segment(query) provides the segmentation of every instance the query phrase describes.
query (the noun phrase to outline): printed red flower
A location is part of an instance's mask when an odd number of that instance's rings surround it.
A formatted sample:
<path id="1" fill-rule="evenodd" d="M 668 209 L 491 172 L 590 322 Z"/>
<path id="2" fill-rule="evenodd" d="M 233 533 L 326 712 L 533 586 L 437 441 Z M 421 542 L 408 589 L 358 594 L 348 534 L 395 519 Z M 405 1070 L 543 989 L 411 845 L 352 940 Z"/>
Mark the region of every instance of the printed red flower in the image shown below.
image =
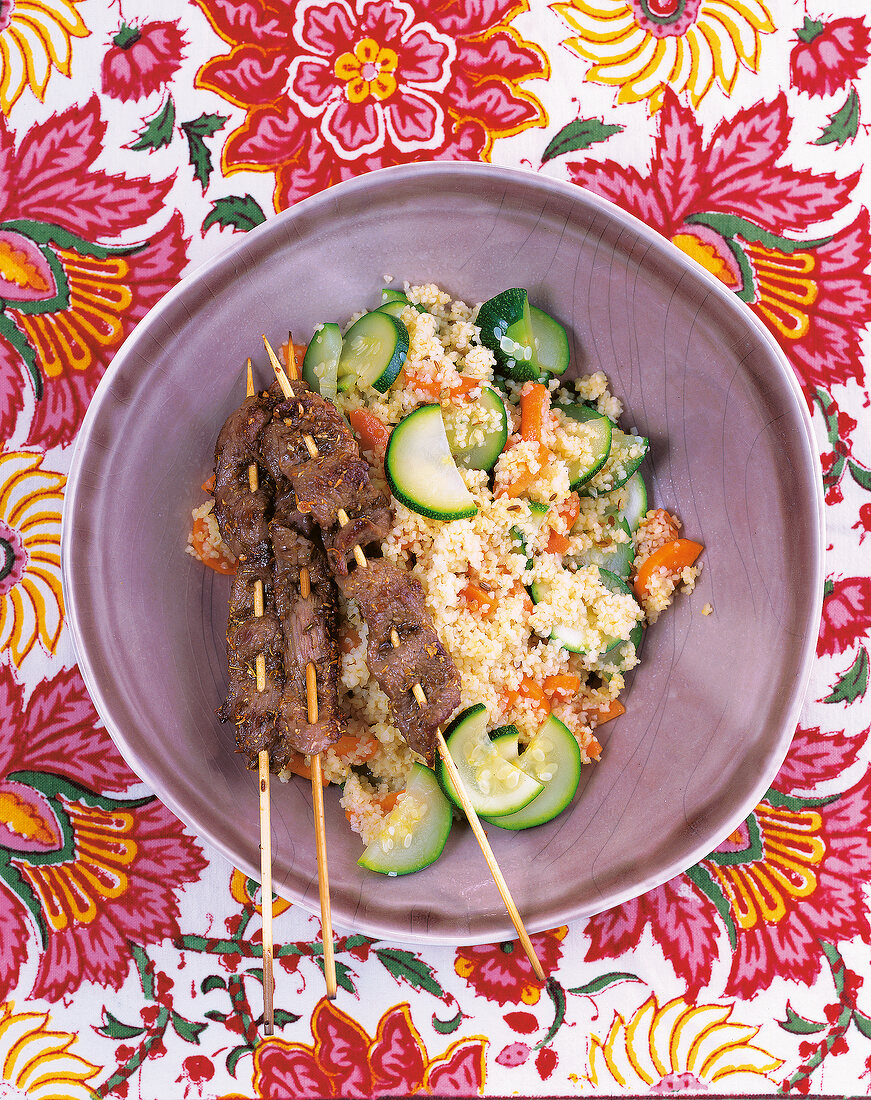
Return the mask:
<path id="1" fill-rule="evenodd" d="M 292 11 L 271 0 L 197 0 L 216 32 L 231 46 L 230 53 L 214 57 L 200 68 L 196 83 L 247 109 L 245 121 L 227 138 L 221 162 L 225 175 L 244 170 L 275 172 L 277 209 L 360 172 L 417 159 L 489 159 L 494 139 L 547 123 L 543 106 L 522 84 L 530 79 L 549 75 L 547 59 L 537 47 L 524 41 L 510 24 L 528 5 L 526 0 L 442 4 L 419 0 L 303 0 Z"/>
<path id="2" fill-rule="evenodd" d="M 840 180 L 833 174 L 792 168 L 780 163 L 787 147 L 790 124 L 785 96 L 753 105 L 718 125 L 706 143 L 696 117 L 669 90 L 658 118 L 655 152 L 645 173 L 609 160 L 568 162 L 572 180 L 614 201 L 670 239 L 742 298 L 769 328 L 791 358 L 810 399 L 816 386 L 864 379 L 860 347 L 861 331 L 871 320 L 871 242 L 868 213 L 863 208 L 852 223 L 830 235 L 800 242 L 786 234 L 806 231 L 840 211 L 858 180 L 858 174 Z"/>
<path id="3" fill-rule="evenodd" d="M 827 581 L 817 653 L 837 655 L 850 648 L 856 639 L 871 629 L 871 580 L 867 577 L 850 577 Z"/>
<path id="4" fill-rule="evenodd" d="M 254 1059 L 254 1087 L 258 1098 L 340 1098 L 428 1094 L 465 1097 L 482 1094 L 485 1080 L 484 1052 L 487 1040 L 477 1037 L 462 1039 L 452 1044 L 442 1056 L 430 1060 L 422 1039 L 413 1024 L 408 1003 L 394 1006 L 381 1017 L 374 1039 L 350 1016 L 324 998 L 318 1003 L 311 1017 L 313 1044 L 291 1043 L 279 1038 L 268 1038 L 257 1046 Z"/>
<path id="5" fill-rule="evenodd" d="M 23 404 L 21 390 L 28 374 L 37 399 L 27 441 L 47 448 L 71 442 L 100 377 L 117 349 L 141 317 L 175 282 L 186 260 L 181 215 L 174 211 L 167 224 L 143 244 L 120 244 L 118 240 L 163 211 L 170 183 L 110 175 L 91 166 L 101 153 L 105 129 L 96 96 L 30 128 L 18 142 L 0 116 L 0 220 L 0 437 L 10 434 Z"/>
<path id="6" fill-rule="evenodd" d="M 871 34 L 862 17 L 842 17 L 825 22 L 805 16 L 803 26 L 795 31 L 799 40 L 792 50 L 790 57 L 790 76 L 793 87 L 812 96 L 831 95 L 857 76 L 868 60 Z"/>
<path id="7" fill-rule="evenodd" d="M 102 89 L 105 94 L 122 101 L 139 100 L 167 84 L 179 68 L 183 58 L 182 50 L 187 44 L 178 25 L 178 21 L 144 22 L 138 26 L 122 23 L 102 61 Z"/>
<path id="8" fill-rule="evenodd" d="M 30 918 L 43 946 L 31 996 L 54 1000 L 73 992 L 88 980 L 118 989 L 127 975 L 131 961 L 128 940 L 151 944 L 178 933 L 178 889 L 197 878 L 206 865 L 198 848 L 175 817 L 153 797 L 132 800 L 95 793 L 102 789 L 123 793 L 139 780 L 125 765 L 98 719 L 76 668 L 37 685 L 25 710 L 22 690 L 7 669 L 0 667 L 0 944 L 0 1001 L 16 982 L 32 936 Z"/>
<path id="9" fill-rule="evenodd" d="M 871 933 L 864 893 L 871 876 L 871 777 L 865 776 L 834 801 L 821 803 L 804 795 L 817 783 L 835 778 L 856 760 L 859 739 L 798 728 L 790 753 L 767 796 L 750 816 L 717 850 L 689 871 L 634 901 L 590 919 L 587 928 L 591 941 L 586 958 L 592 961 L 615 958 L 639 944 L 647 926 L 693 999 L 710 980 L 724 926 L 732 943 L 731 966 L 725 992 L 736 997 L 752 997 L 780 977 L 811 984 L 821 969 L 820 940 L 833 943 L 858 937 L 869 943 Z"/>
<path id="10" fill-rule="evenodd" d="M 476 993 L 499 1004 L 516 1003 L 534 1004 L 538 1002 L 543 987 L 535 975 L 518 940 L 492 944 L 464 946 L 457 949 L 455 967 L 457 974 L 465 979 Z M 561 943 L 569 930 L 564 926 L 559 928 L 533 935 L 531 941 L 546 973 L 554 972 L 562 956 Z"/>

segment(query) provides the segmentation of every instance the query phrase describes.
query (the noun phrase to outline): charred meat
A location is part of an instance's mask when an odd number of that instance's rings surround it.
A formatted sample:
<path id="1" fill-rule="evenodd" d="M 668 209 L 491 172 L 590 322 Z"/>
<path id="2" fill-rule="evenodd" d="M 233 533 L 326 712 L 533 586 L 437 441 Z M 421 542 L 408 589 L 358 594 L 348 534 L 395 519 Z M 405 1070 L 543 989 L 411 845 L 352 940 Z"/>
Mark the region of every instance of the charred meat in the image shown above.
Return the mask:
<path id="1" fill-rule="evenodd" d="M 248 465 L 258 461 L 262 431 L 271 420 L 274 401 L 266 395 L 253 395 L 231 414 L 223 426 L 217 439 L 215 455 L 215 515 L 224 541 L 238 559 L 266 560 L 269 555 L 268 523 L 273 493 L 268 480 L 261 478 L 258 489 L 252 491 L 249 484 Z"/>

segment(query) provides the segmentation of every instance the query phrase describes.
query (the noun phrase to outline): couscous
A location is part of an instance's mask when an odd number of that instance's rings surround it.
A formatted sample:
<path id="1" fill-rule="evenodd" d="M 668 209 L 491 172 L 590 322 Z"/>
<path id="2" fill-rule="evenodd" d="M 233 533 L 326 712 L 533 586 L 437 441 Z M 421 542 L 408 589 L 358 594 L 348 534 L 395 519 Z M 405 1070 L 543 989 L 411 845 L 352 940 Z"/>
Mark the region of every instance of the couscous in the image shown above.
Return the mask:
<path id="1" fill-rule="evenodd" d="M 646 438 L 617 428 L 623 407 L 601 372 L 565 381 L 560 376 L 506 377 L 502 352 L 516 353 L 504 334 L 496 350 L 482 339 L 479 311 L 432 284 L 385 292 L 393 316 L 408 333 L 408 346 L 398 374 L 382 393 L 370 385 L 340 385 L 330 397 L 349 422 L 377 481 L 394 493 L 394 526 L 380 548 L 384 557 L 407 568 L 421 583 L 434 627 L 462 676 L 462 708 L 484 707 L 489 727 L 514 728 L 522 751 L 552 714 L 572 733 L 584 765 L 600 759 L 596 728 L 624 712 L 619 700 L 626 674 L 636 665 L 642 628 L 657 619 L 678 589 L 692 590 L 699 572 L 696 544 L 680 537 L 680 521 L 662 508 L 650 509 L 639 465 L 647 450 Z M 340 687 L 349 733 L 320 755 L 325 779 L 342 787 L 341 802 L 351 826 L 367 845 L 374 841 L 401 794 L 417 759 L 391 721 L 387 698 L 369 674 L 366 661 L 367 628 L 354 601 L 342 600 L 340 611 Z M 431 507 L 418 472 L 405 479 L 392 468 L 391 449 L 399 451 L 400 427 L 438 413 L 458 473 L 446 511 Z M 196 509 L 188 550 L 214 569 L 233 570 L 208 500 Z M 306 775 L 308 762 L 301 758 L 293 769 Z"/>

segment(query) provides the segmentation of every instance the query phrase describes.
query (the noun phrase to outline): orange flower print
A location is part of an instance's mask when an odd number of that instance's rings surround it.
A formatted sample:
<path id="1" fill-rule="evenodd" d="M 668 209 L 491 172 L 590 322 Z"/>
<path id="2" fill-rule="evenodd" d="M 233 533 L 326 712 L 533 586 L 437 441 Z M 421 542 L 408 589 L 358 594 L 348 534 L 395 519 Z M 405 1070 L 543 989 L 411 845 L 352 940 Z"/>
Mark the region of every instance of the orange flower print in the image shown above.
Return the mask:
<path id="1" fill-rule="evenodd" d="M 86 38 L 90 33 L 76 9 L 81 0 L 5 0 L 0 6 L 0 112 L 7 114 L 28 87 L 40 101 L 44 101 L 46 90 L 52 71 L 56 69 L 66 76 L 70 76 L 72 38 Z"/>

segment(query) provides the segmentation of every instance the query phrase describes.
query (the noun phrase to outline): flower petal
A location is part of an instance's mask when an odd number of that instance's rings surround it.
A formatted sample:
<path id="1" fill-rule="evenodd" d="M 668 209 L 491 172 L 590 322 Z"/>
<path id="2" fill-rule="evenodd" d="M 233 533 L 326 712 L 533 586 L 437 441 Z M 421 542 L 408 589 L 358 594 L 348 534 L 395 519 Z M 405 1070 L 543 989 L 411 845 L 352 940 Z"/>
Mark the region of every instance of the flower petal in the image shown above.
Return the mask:
<path id="1" fill-rule="evenodd" d="M 398 146 L 436 147 L 443 141 L 443 115 L 439 105 L 428 97 L 406 91 L 392 100 L 387 110 L 387 115 L 392 135 Z"/>

